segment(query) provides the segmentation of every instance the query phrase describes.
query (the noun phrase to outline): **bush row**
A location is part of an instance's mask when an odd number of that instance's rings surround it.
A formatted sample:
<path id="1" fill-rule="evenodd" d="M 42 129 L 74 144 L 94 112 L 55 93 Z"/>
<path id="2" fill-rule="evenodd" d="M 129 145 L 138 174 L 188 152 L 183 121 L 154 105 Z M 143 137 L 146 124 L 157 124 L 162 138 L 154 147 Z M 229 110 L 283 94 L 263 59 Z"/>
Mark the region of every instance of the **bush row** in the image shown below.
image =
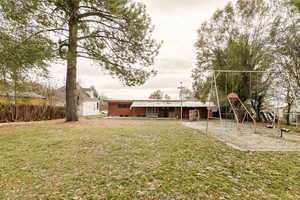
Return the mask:
<path id="1" fill-rule="evenodd" d="M 30 121 L 38 121 L 47 120 L 60 119 L 65 118 L 65 108 L 63 107 L 44 106 L 26 105 L 1 104 L 0 104 L 0 123 L 7 122 L 14 122 L 21 121 L 25 122 Z"/>

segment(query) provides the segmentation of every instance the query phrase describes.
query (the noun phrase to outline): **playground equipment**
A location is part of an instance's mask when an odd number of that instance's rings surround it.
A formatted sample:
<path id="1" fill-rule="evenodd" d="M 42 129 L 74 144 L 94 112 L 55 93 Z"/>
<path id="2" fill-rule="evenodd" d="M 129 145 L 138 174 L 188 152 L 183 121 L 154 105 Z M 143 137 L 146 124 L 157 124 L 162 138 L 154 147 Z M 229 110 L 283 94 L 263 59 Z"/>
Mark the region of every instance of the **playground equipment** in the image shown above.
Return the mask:
<path id="1" fill-rule="evenodd" d="M 256 132 L 256 121 L 250 112 L 244 104 L 240 99 L 236 93 L 230 93 L 227 97 L 229 103 L 234 114 L 235 119 L 236 123 L 237 130 L 240 131 L 240 126 L 244 124 L 245 120 L 248 117 L 252 120 L 253 124 L 254 132 Z"/>
<path id="2" fill-rule="evenodd" d="M 209 102 L 216 102 L 216 108 L 219 120 L 222 125 L 226 130 L 227 123 L 226 116 L 228 120 L 228 115 L 233 113 L 236 126 L 236 129 L 240 132 L 243 125 L 245 121 L 251 121 L 251 128 L 252 126 L 255 134 L 256 130 L 256 115 L 262 117 L 263 121 L 268 122 L 273 124 L 269 126 L 273 128 L 275 133 L 277 127 L 278 128 L 281 132 L 281 137 L 283 132 L 289 132 L 288 130 L 280 130 L 279 120 L 276 128 L 276 120 L 278 118 L 278 110 L 276 111 L 275 101 L 278 103 L 278 99 L 274 99 L 274 111 L 264 111 L 257 114 L 254 109 L 253 109 L 239 98 L 239 97 L 233 90 L 229 95 L 228 93 L 227 78 L 227 74 L 238 73 L 250 73 L 250 82 L 244 84 L 249 84 L 250 102 L 253 100 L 251 99 L 252 93 L 252 80 L 251 78 L 252 74 L 256 74 L 256 81 L 259 74 L 265 74 L 269 75 L 275 73 L 283 74 L 287 77 L 289 82 L 290 80 L 289 75 L 282 72 L 268 71 L 249 71 L 227 70 L 210 70 L 212 77 L 210 83 L 211 86 L 209 98 Z M 229 102 L 230 108 L 229 113 L 226 106 L 226 113 L 222 113 L 218 88 L 217 85 L 217 77 L 222 73 L 226 73 L 226 82 L 225 89 L 227 97 L 227 101 Z M 295 100 L 296 107 L 299 108 L 299 102 L 294 89 L 291 85 L 292 94 Z M 208 125 L 208 120 L 214 118 L 212 115 L 212 111 L 208 109 L 206 133 L 209 129 Z M 275 95 L 275 89 L 273 97 L 278 96 L 278 94 Z M 221 116 L 225 114 L 225 119 Z M 299 125 L 296 121 L 296 127 Z M 255 94 L 257 91 L 257 87 L 256 89 Z"/>

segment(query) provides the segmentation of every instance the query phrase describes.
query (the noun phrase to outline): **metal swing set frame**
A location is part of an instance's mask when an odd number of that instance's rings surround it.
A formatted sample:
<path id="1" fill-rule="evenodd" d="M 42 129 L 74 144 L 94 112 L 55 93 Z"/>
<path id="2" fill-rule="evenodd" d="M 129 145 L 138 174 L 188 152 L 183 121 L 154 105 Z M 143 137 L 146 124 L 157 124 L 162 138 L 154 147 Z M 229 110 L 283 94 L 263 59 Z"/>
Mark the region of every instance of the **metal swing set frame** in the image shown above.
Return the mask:
<path id="1" fill-rule="evenodd" d="M 241 100 L 236 93 L 232 93 L 228 94 L 225 95 L 227 95 L 227 99 L 232 110 L 234 115 L 234 118 L 236 126 L 236 130 L 241 133 L 241 127 L 244 123 L 246 118 L 250 116 L 253 126 L 250 127 L 252 127 L 254 134 L 256 131 L 256 122 L 255 118 L 251 113 L 251 112 L 245 105 Z M 222 120 L 222 115 L 219 97 L 219 94 L 217 84 L 217 77 L 218 77 L 220 73 L 250 73 L 250 78 L 252 73 L 265 73 L 269 74 L 276 73 L 281 73 L 283 72 L 267 71 L 252 71 L 230 70 L 211 70 L 208 72 L 211 72 L 213 76 L 212 75 L 213 78 L 211 82 L 211 92 L 214 91 L 216 96 L 218 113 L 219 113 L 219 117 L 218 118 L 223 127 L 226 128 L 226 120 Z M 293 98 L 294 96 L 296 108 L 300 108 L 299 105 L 299 101 L 297 98 L 295 90 L 293 86 L 291 86 L 292 94 Z M 242 118 L 239 117 L 237 110 L 236 104 L 240 104 L 245 113 L 244 114 Z M 214 117 L 210 117 L 210 110 L 208 109 L 207 117 L 206 134 L 208 131 L 209 125 L 208 121 L 211 119 L 215 119 Z M 274 114 L 272 126 L 275 132 L 276 114 L 276 110 L 274 105 Z M 209 104 L 212 102 L 211 95 L 210 96 Z M 252 89 L 251 87 L 251 77 L 250 79 L 250 90 Z M 288 81 L 290 81 L 290 77 L 288 74 Z M 298 126 L 298 122 L 296 122 L 296 127 Z M 278 127 L 279 125 L 279 119 L 278 121 Z M 209 107 L 211 106 L 210 104 Z"/>

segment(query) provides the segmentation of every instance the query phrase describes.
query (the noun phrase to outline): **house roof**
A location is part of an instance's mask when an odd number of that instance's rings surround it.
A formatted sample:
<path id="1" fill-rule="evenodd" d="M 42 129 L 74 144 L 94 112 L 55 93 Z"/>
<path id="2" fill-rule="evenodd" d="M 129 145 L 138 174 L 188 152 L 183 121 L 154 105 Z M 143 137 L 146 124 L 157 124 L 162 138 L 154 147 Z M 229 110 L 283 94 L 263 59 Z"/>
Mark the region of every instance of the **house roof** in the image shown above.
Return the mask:
<path id="1" fill-rule="evenodd" d="M 80 87 L 81 90 L 87 92 L 89 92 L 93 90 L 90 88 L 84 88 Z"/>
<path id="2" fill-rule="evenodd" d="M 38 98 L 45 99 L 45 97 L 37 94 L 33 92 L 17 92 L 16 95 L 18 97 L 25 97 Z M 15 93 L 12 91 L 0 91 L 0 96 L 15 96 Z"/>
<path id="3" fill-rule="evenodd" d="M 196 108 L 203 107 L 213 107 L 214 105 L 213 103 L 197 101 L 182 101 L 182 104 L 180 100 L 139 100 L 137 101 L 133 101 L 131 107 L 182 107 Z"/>
<path id="4" fill-rule="evenodd" d="M 82 88 L 78 83 L 77 85 L 77 89 L 78 87 L 77 94 L 79 97 L 79 103 L 88 102 L 98 102 L 98 99 L 90 96 L 89 92 L 92 91 L 90 88 Z M 66 87 L 64 86 L 62 87 L 57 89 L 56 92 L 55 99 L 56 97 L 57 104 L 65 104 L 66 94 Z"/>
<path id="5" fill-rule="evenodd" d="M 98 99 L 93 96 L 91 97 L 89 92 L 92 92 L 92 89 L 90 88 L 84 88 L 80 87 L 80 96 L 84 99 L 82 100 L 86 102 L 91 101 L 98 101 Z"/>

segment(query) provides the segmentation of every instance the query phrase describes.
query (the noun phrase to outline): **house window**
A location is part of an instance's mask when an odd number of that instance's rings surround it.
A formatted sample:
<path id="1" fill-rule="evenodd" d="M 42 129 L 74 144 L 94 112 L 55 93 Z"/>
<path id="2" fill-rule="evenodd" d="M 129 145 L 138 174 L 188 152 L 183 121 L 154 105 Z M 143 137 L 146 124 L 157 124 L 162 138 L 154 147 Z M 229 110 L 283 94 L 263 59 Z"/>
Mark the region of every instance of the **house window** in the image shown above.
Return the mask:
<path id="1" fill-rule="evenodd" d="M 147 110 L 146 110 L 148 114 L 156 114 L 158 110 L 157 109 L 157 108 L 148 107 Z"/>
<path id="2" fill-rule="evenodd" d="M 118 108 L 130 108 L 131 104 L 118 104 Z"/>

